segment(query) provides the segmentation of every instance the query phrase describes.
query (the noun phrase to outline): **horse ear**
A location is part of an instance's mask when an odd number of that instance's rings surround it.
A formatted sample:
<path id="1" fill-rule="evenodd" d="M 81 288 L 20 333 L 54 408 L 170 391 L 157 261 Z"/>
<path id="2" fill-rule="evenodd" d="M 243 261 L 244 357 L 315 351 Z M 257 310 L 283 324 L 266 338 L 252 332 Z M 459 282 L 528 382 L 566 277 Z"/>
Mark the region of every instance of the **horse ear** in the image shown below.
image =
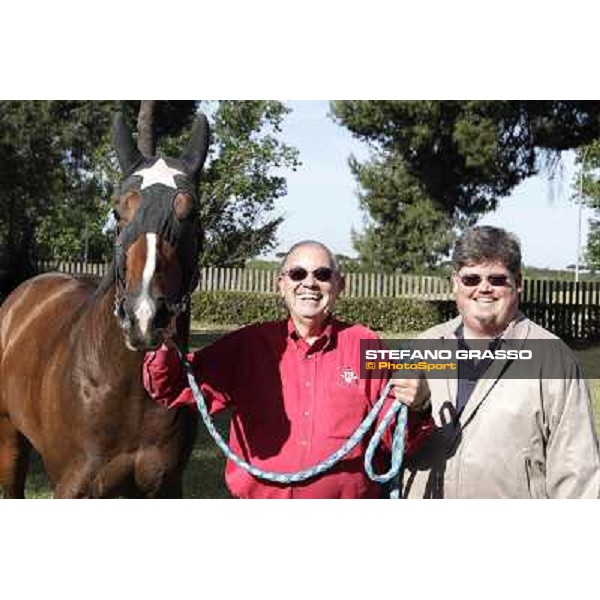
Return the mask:
<path id="1" fill-rule="evenodd" d="M 198 175 L 202 168 L 206 158 L 208 150 L 210 132 L 208 121 L 205 115 L 200 113 L 195 120 L 192 130 L 191 137 L 186 148 L 180 158 L 184 164 L 189 173 L 195 177 Z"/>
<path id="2" fill-rule="evenodd" d="M 121 113 L 117 113 L 113 120 L 112 134 L 113 144 L 116 150 L 118 159 L 122 172 L 126 175 L 132 168 L 142 157 L 134 142 L 130 128 L 127 125 Z"/>

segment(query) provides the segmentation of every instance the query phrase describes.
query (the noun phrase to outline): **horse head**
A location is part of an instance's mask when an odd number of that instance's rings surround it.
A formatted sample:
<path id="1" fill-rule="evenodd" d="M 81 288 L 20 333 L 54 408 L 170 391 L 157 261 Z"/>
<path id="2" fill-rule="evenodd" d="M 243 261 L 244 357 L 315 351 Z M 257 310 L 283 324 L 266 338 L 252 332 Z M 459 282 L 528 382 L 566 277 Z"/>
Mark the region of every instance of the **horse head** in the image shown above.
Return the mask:
<path id="1" fill-rule="evenodd" d="M 125 335 L 125 344 L 132 350 L 144 350 L 156 348 L 167 337 L 177 315 L 185 311 L 198 280 L 199 226 L 196 184 L 208 151 L 209 128 L 206 117 L 201 114 L 196 118 L 189 143 L 179 159 L 163 157 L 147 157 L 141 154 L 135 146 L 131 132 L 119 113 L 113 123 L 113 141 L 123 175 L 120 185 L 115 213 L 119 229 L 115 250 L 116 295 L 115 314 Z"/>

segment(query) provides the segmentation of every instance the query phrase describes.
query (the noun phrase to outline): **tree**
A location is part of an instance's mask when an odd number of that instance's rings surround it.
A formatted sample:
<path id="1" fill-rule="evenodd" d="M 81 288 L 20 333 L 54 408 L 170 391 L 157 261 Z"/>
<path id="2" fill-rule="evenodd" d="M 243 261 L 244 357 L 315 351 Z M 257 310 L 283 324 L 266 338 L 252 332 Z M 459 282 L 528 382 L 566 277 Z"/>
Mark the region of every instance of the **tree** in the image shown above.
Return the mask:
<path id="1" fill-rule="evenodd" d="M 600 140 L 597 140 L 581 148 L 577 152 L 576 162 L 580 167 L 575 179 L 573 199 L 577 202 L 581 201 L 595 212 L 589 220 L 589 229 L 583 258 L 587 267 L 593 270 L 600 270 Z"/>
<path id="2" fill-rule="evenodd" d="M 145 153 L 159 152 L 180 154 L 201 101 L 149 101 L 142 106 L 139 101 L 117 102 L 20 102 L 0 102 L 0 241 L 2 245 L 0 268 L 4 272 L 19 271 L 21 279 L 31 274 L 33 258 L 82 258 L 86 249 L 89 260 L 105 260 L 112 252 L 112 233 L 106 226 L 114 195 L 113 186 L 119 177 L 116 160 L 110 139 L 110 123 L 115 110 L 121 110 L 141 135 L 139 143 Z M 281 103 L 265 101 L 223 102 L 207 105 L 213 120 L 213 140 L 210 163 L 204 175 L 201 190 L 201 216 L 204 226 L 205 243 L 202 258 L 204 264 L 240 265 L 246 259 L 273 245 L 276 229 L 282 218 L 267 218 L 275 199 L 285 193 L 285 179 L 272 174 L 273 169 L 297 165 L 297 152 L 281 143 L 277 136 L 287 110 Z"/>
<path id="3" fill-rule="evenodd" d="M 403 164 L 398 164 L 396 157 L 390 156 L 371 160 L 362 165 L 352 157 L 350 165 L 362 188 L 361 203 L 369 212 L 371 220 L 363 234 L 352 233 L 352 241 L 359 254 L 361 267 L 368 270 L 391 271 L 395 269 L 415 273 L 433 268 L 439 255 L 443 255 L 451 242 L 452 222 L 444 212 L 438 209 L 415 179 L 408 174 Z"/>
<path id="4" fill-rule="evenodd" d="M 351 157 L 350 166 L 360 185 L 359 200 L 368 218 L 365 232 L 354 237 L 364 267 L 391 271 L 396 269 L 416 271 L 429 268 L 447 254 L 457 233 L 497 206 L 498 200 L 507 195 L 525 178 L 537 173 L 544 164 L 551 164 L 562 150 L 578 147 L 600 136 L 600 102 L 565 101 L 335 101 L 331 106 L 334 119 L 370 145 L 373 151 L 370 159 L 363 165 Z"/>
<path id="5" fill-rule="evenodd" d="M 274 247 L 276 240 L 276 231 L 284 217 L 270 217 L 276 199 L 284 195 L 287 190 L 285 178 L 274 173 L 275 169 L 290 168 L 295 169 L 299 164 L 297 151 L 277 140 L 283 118 L 290 111 L 282 103 L 273 101 L 220 101 L 215 111 L 213 128 L 214 134 L 209 157 L 210 161 L 204 174 L 201 189 L 201 220 L 205 233 L 201 264 L 242 267 L 246 260 Z"/>
<path id="6" fill-rule="evenodd" d="M 337 263 L 339 269 L 341 273 L 345 274 L 359 271 L 360 267 L 359 261 L 355 258 L 342 254 L 336 254 L 335 256 Z"/>
<path id="7" fill-rule="evenodd" d="M 16 102 L 5 101 L 0 104 L 0 267 L 10 288 L 34 272 L 34 257 L 56 233 L 50 226 L 45 229 L 49 240 L 44 240 L 44 225 L 54 220 L 60 212 L 65 222 L 77 219 L 76 226 L 81 232 L 83 220 L 79 216 L 57 207 L 63 201 L 69 206 L 80 207 L 88 198 L 100 196 L 106 184 L 90 176 L 92 150 L 99 145 L 107 125 L 107 103 L 89 103 L 60 101 L 44 102 Z"/>

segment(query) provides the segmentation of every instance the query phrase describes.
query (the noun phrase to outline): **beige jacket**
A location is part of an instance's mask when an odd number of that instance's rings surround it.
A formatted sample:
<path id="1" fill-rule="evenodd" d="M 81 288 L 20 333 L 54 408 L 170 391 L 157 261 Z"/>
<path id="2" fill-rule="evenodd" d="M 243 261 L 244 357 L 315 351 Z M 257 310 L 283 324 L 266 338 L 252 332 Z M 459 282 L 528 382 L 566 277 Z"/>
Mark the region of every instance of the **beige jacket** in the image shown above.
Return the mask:
<path id="1" fill-rule="evenodd" d="M 485 378 L 480 378 L 457 423 L 455 407 L 457 388 L 457 379 L 429 379 L 433 414 L 437 427 L 435 433 L 421 452 L 404 466 L 403 495 L 409 498 L 598 498 L 600 494 L 600 456 L 588 386 L 574 357 L 566 345 L 560 342 L 562 352 L 556 353 L 565 379 L 507 379 L 511 364 L 497 359 L 490 367 Z M 503 337 L 515 339 L 558 339 L 520 313 L 504 332 Z M 419 337 L 426 339 L 445 339 L 450 346 L 456 343 L 455 331 L 461 321 L 459 317 L 429 330 Z"/>

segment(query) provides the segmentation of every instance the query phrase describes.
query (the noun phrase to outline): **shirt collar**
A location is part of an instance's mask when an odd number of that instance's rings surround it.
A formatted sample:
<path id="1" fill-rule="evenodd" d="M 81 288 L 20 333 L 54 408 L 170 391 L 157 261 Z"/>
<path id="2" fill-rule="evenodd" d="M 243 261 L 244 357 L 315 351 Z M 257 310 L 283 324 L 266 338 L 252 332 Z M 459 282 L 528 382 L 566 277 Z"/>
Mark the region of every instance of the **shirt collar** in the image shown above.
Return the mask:
<path id="1" fill-rule="evenodd" d="M 335 341 L 339 327 L 339 323 L 333 316 L 329 316 L 322 333 L 311 347 L 324 350 L 334 346 Z M 288 337 L 296 342 L 302 340 L 296 330 L 293 322 L 290 316 L 287 322 Z"/>
<path id="2" fill-rule="evenodd" d="M 458 339 L 459 345 L 466 348 L 467 346 L 466 341 L 464 335 L 464 324 L 461 322 L 455 330 L 454 333 L 455 337 Z M 503 339 L 506 329 L 496 336 L 489 339 L 488 349 L 495 350 L 499 346 Z"/>
<path id="3" fill-rule="evenodd" d="M 515 327 L 523 318 L 522 313 L 518 312 L 516 316 L 509 323 L 505 328 L 505 329 L 490 339 L 490 345 L 494 344 L 498 345 L 501 340 L 510 339 L 513 337 Z M 460 340 L 464 340 L 464 323 L 461 319 L 457 326 L 453 332 L 455 337 Z"/>

